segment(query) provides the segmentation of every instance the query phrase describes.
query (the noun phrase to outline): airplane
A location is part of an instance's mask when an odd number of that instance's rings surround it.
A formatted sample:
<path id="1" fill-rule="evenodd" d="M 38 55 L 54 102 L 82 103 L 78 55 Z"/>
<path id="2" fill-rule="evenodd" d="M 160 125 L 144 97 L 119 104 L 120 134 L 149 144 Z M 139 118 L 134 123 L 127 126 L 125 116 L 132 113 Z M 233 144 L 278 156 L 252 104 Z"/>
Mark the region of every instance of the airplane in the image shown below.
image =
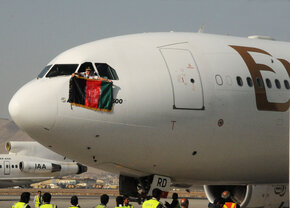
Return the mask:
<path id="1" fill-rule="evenodd" d="M 6 143 L 6 148 L 9 154 L 0 154 L 0 188 L 12 187 L 17 186 L 26 186 L 30 184 L 39 182 L 55 178 L 60 178 L 64 176 L 76 174 L 80 174 L 87 171 L 87 167 L 62 156 L 58 154 L 53 152 L 40 144 L 36 142 L 29 142 L 11 141 Z"/>
<path id="2" fill-rule="evenodd" d="M 166 194 L 170 186 L 188 188 L 195 184 L 203 185 L 208 199 L 212 203 L 225 189 L 232 193 L 232 200 L 239 203 L 241 207 L 286 207 L 288 202 L 289 128 L 289 103 L 290 43 L 270 40 L 258 36 L 249 38 L 236 37 L 201 33 L 164 32 L 126 35 L 96 41 L 81 45 L 65 51 L 49 62 L 37 77 L 19 89 L 9 103 L 9 112 L 15 123 L 31 137 L 54 151 L 90 166 L 119 174 L 120 193 L 125 193 L 131 196 L 149 195 L 154 187 L 158 187 Z M 82 82 L 82 89 L 89 89 L 78 104 L 70 99 L 73 91 L 71 87 L 72 74 L 83 72 L 89 67 L 95 71 L 96 76 L 111 81 L 112 92 L 108 96 L 113 105 L 106 110 L 88 106 L 92 102 L 99 103 L 96 96 L 100 95 L 100 90 L 92 90 Z"/>

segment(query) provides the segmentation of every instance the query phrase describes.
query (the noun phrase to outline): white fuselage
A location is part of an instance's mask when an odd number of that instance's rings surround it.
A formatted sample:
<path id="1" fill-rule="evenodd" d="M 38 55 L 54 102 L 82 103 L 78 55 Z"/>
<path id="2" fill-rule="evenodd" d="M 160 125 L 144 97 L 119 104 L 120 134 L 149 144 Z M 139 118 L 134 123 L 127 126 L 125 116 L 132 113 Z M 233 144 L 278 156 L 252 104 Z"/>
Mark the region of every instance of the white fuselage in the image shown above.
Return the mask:
<path id="1" fill-rule="evenodd" d="M 78 172 L 78 167 L 76 163 L 70 162 L 63 162 L 46 159 L 40 158 L 38 157 L 20 156 L 8 154 L 0 154 L 0 188 L 27 185 L 38 182 L 54 178 L 58 178 L 66 175 L 75 174 Z M 55 171 L 51 171 L 51 164 L 55 164 L 59 166 L 63 166 L 65 165 L 70 167 L 70 170 L 66 171 L 61 170 Z M 28 163 L 29 163 L 29 167 L 26 167 Z M 24 170 L 22 165 L 26 168 Z"/>
<path id="2" fill-rule="evenodd" d="M 60 178 L 64 176 L 83 173 L 87 171 L 87 167 L 73 161 L 58 154 L 53 152 L 47 148 L 36 142 L 29 142 L 11 141 L 6 144 L 6 148 L 9 154 L 0 154 L 0 188 L 28 185 L 34 183 L 54 178 Z"/>
<path id="3" fill-rule="evenodd" d="M 36 176 L 33 174 L 28 174 L 21 172 L 20 168 L 19 167 L 19 163 L 23 161 L 23 159 L 28 161 L 32 159 L 31 157 L 25 157 L 27 158 L 20 157 L 16 157 L 12 155 L 5 154 L 1 154 L 0 157 L 0 188 L 25 185 L 49 179 L 52 176 L 48 175 Z"/>
<path id="4" fill-rule="evenodd" d="M 16 124 L 36 140 L 55 151 L 70 158 L 94 167 L 130 176 L 142 176 L 156 174 L 170 177 L 174 183 L 226 184 L 273 183 L 284 183 L 288 181 L 288 163 L 289 105 L 290 90 L 285 87 L 285 79 L 289 84 L 290 43 L 203 34 L 179 33 L 149 33 L 111 38 L 82 45 L 64 52 L 51 61 L 48 65 L 61 64 L 81 64 L 85 62 L 106 63 L 116 70 L 119 80 L 113 80 L 114 99 L 122 99 L 122 103 L 115 103 L 112 112 L 101 112 L 74 106 L 67 102 L 69 91 L 69 76 L 45 77 L 33 80 L 21 88 L 14 96 L 9 105 L 10 114 Z M 265 86 L 267 77 L 271 82 L 272 88 Z M 256 81 L 260 74 L 262 78 L 262 87 Z M 255 86 L 248 86 L 247 78 L 251 79 Z M 275 86 L 275 79 L 280 81 L 281 89 Z M 242 87 L 237 84 L 238 76 L 242 79 Z M 264 65 L 274 69 L 266 71 Z"/>

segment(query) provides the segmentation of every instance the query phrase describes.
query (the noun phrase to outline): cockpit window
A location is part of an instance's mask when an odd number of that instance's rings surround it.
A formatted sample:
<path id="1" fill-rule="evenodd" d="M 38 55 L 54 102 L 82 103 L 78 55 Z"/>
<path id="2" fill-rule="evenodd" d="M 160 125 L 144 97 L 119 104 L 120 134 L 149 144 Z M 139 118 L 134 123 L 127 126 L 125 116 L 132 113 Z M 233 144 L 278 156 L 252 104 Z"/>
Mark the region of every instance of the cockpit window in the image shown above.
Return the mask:
<path id="1" fill-rule="evenodd" d="M 52 65 L 49 65 L 45 67 L 40 73 L 37 77 L 38 79 L 43 77 L 45 75 Z"/>
<path id="2" fill-rule="evenodd" d="M 73 74 L 76 70 L 78 66 L 78 64 L 55 64 L 52 68 L 48 73 L 46 76 L 47 77 L 53 77 L 60 76 L 69 75 Z"/>
<path id="3" fill-rule="evenodd" d="M 110 80 L 117 80 L 119 79 L 117 74 L 115 70 L 112 67 L 105 63 L 95 63 L 96 68 L 99 74 L 99 76 Z"/>

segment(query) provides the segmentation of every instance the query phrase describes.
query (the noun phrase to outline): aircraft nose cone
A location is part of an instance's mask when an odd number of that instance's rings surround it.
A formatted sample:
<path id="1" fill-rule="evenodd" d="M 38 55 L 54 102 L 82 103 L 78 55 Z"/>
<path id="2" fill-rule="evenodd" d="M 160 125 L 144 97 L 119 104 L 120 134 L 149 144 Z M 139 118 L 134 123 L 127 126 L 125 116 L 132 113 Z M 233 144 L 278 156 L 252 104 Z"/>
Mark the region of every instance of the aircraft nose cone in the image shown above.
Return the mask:
<path id="1" fill-rule="evenodd" d="M 34 80 L 22 87 L 12 98 L 9 104 L 9 112 L 11 117 L 16 124 L 22 129 L 28 133 L 31 131 L 39 130 L 39 128 L 49 130 L 53 127 L 57 114 L 57 107 L 56 96 L 51 88 L 42 85 L 38 80 Z"/>

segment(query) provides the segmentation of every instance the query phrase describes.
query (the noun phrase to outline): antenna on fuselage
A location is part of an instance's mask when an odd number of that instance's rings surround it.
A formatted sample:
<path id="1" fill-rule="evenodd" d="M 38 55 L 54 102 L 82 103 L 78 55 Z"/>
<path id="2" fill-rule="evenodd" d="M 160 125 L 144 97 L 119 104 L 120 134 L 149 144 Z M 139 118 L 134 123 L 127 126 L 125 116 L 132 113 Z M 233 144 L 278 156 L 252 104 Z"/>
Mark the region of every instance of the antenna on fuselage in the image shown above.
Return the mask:
<path id="1" fill-rule="evenodd" d="M 203 33 L 204 31 L 205 24 L 202 24 L 199 30 L 198 29 L 198 33 Z"/>

